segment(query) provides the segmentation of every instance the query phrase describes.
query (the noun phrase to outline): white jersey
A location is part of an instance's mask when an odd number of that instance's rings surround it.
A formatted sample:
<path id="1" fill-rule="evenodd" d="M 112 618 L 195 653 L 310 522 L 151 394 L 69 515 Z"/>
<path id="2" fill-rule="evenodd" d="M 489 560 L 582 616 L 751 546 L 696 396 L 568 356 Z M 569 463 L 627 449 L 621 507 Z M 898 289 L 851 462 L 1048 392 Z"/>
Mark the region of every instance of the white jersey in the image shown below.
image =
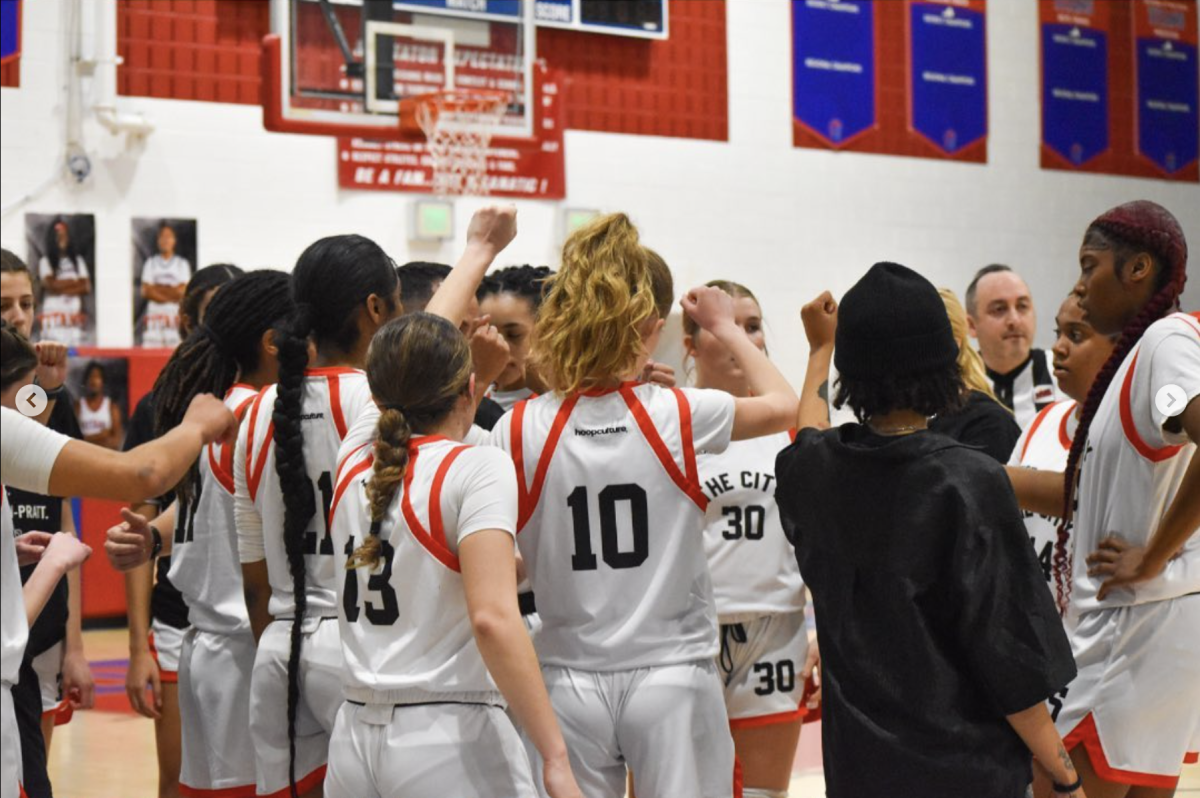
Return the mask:
<path id="1" fill-rule="evenodd" d="M 19 568 L 15 545 L 12 506 L 8 499 L 6 490 L 0 485 L 0 599 L 3 603 L 3 611 L 0 620 L 0 682 L 7 686 L 13 686 L 18 680 L 20 666 L 27 640 L 29 628 L 27 623 Z"/>
<path id="2" fill-rule="evenodd" d="M 85 438 L 101 434 L 112 429 L 111 400 L 108 396 L 104 396 L 99 407 L 94 410 L 89 404 L 86 398 L 80 400 L 78 405 L 77 420 L 81 431 Z"/>
<path id="3" fill-rule="evenodd" d="M 472 631 L 457 551 L 462 540 L 479 531 L 497 529 L 515 535 L 517 512 L 517 487 L 511 460 L 503 451 L 489 447 L 473 447 L 439 436 L 422 436 L 411 439 L 405 479 L 380 527 L 381 560 L 374 569 L 343 570 L 339 586 L 339 621 L 346 665 L 345 680 L 347 699 L 369 704 L 404 704 L 438 702 L 504 704 L 485 666 Z M 370 505 L 365 488 L 372 475 L 375 421 L 367 417 L 355 425 L 342 450 L 330 523 L 339 564 L 371 535 Z"/>
<path id="4" fill-rule="evenodd" d="M 1186 397 L 1183 406 L 1200 394 L 1200 314 L 1175 313 L 1152 324 L 1118 369 L 1093 418 L 1080 466 L 1074 543 L 1072 607 L 1078 612 L 1148 603 L 1200 592 L 1200 535 L 1194 534 L 1160 575 L 1133 588 L 1116 589 L 1101 602 L 1095 596 L 1103 579 L 1088 576 L 1086 558 L 1107 535 L 1114 534 L 1137 546 L 1145 546 L 1159 526 L 1178 489 L 1197 447 L 1182 433 L 1172 433 L 1163 428 L 1169 419 L 1156 406 L 1155 397 L 1166 384 L 1180 387 Z"/>
<path id="5" fill-rule="evenodd" d="M 988 369 L 987 375 L 999 400 L 1012 410 L 1020 428 L 1026 428 L 1038 413 L 1048 405 L 1063 398 L 1053 378 L 1050 353 L 1040 349 L 1031 349 L 1029 358 L 1024 364 L 1008 374 L 1000 374 Z"/>
<path id="6" fill-rule="evenodd" d="M 500 390 L 497 386 L 493 386 L 485 395 L 498 404 L 506 412 L 510 410 L 519 402 L 534 397 L 534 391 L 529 387 L 508 391 Z"/>
<path id="7" fill-rule="evenodd" d="M 147 301 L 142 321 L 143 325 L 143 344 L 174 345 L 179 342 L 179 304 L 175 302 L 165 302 Z M 185 286 L 191 277 L 191 269 L 187 260 L 177 255 L 165 260 L 160 254 L 155 254 L 144 262 L 141 275 L 142 284 L 154 285 Z"/>
<path id="8" fill-rule="evenodd" d="M 534 641 L 541 663 L 595 672 L 684 663 L 714 657 L 718 650 L 717 618 L 703 542 L 707 499 L 700 486 L 696 454 L 724 452 L 731 437 L 735 400 L 725 392 L 626 383 L 618 389 L 543 396 L 519 404 L 492 430 L 495 444 L 510 452 L 516 465 L 521 501 L 519 545 L 544 625 Z"/>
<path id="9" fill-rule="evenodd" d="M 700 485 L 709 501 L 706 513 L 705 547 L 711 574 L 717 611 L 721 623 L 739 622 L 764 615 L 799 611 L 805 607 L 804 589 L 793 549 L 784 533 L 775 499 L 775 459 L 779 452 L 790 444 L 793 436 L 784 432 L 754 439 L 732 442 L 723 453 L 698 455 Z"/>
<path id="10" fill-rule="evenodd" d="M 1023 431 L 1014 448 L 1009 465 L 1061 473 L 1065 470 L 1069 453 L 1078 423 L 1076 415 L 1077 401 L 1066 400 L 1046 406 Z M 1059 518 L 1022 511 L 1024 523 L 1048 584 L 1053 584 L 1053 562 Z"/>
<path id="11" fill-rule="evenodd" d="M 83 296 L 60 294 L 44 290 L 40 308 L 41 328 L 43 338 L 70 345 L 79 345 L 83 343 L 83 330 L 86 320 L 83 315 Z M 73 259 L 64 257 L 59 260 L 59 269 L 56 275 L 47 257 L 42 257 L 39 262 L 38 273 L 42 280 L 53 277 L 61 279 L 85 279 L 90 277 L 88 268 L 82 256 L 77 256 Z"/>
<path id="12" fill-rule="evenodd" d="M 200 479 L 195 495 L 187 508 L 179 507 L 173 539 L 169 579 L 186 599 L 189 623 L 201 631 L 230 635 L 246 632 L 250 629 L 237 550 L 237 532 L 234 520 L 234 446 L 212 443 L 205 447 L 199 458 Z M 258 394 L 250 385 L 236 384 L 228 391 L 224 403 L 241 420 Z"/>
<path id="13" fill-rule="evenodd" d="M 308 617 L 336 617 L 336 592 L 345 559 L 336 555 L 327 524 L 327 514 L 332 501 L 337 455 L 347 431 L 366 407 L 373 406 L 365 373 L 357 368 L 339 367 L 307 369 L 301 411 L 306 469 L 313 487 L 316 509 L 305 538 Z M 268 610 L 275 619 L 293 617 L 295 610 L 292 582 L 283 537 L 285 508 L 275 464 L 274 425 L 272 421 L 277 386 L 272 385 L 259 394 L 241 427 L 234 462 L 238 510 L 239 556 L 242 563 L 265 559 L 272 593 Z"/>

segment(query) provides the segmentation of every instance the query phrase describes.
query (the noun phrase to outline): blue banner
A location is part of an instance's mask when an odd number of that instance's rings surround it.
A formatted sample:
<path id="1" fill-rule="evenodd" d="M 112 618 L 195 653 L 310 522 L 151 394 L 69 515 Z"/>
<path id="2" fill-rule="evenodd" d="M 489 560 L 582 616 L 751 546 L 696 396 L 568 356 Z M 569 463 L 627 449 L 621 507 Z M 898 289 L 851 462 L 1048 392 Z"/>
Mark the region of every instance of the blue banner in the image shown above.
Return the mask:
<path id="1" fill-rule="evenodd" d="M 987 132 L 986 42 L 984 13 L 964 8 L 932 3 L 912 2 L 909 9 L 910 35 L 911 123 L 914 130 L 946 153 L 953 154 L 985 137 Z"/>
<path id="2" fill-rule="evenodd" d="M 1109 126 L 1108 41 L 1107 34 L 1093 28 L 1060 24 L 1042 24 L 1042 136 L 1044 144 L 1074 165 L 1081 165 L 1109 148 Z"/>
<path id="3" fill-rule="evenodd" d="M 876 89 L 873 5 L 867 0 L 792 0 L 793 66 L 793 113 L 795 120 L 832 145 L 840 147 L 859 134 L 872 128 L 876 122 Z"/>
<path id="4" fill-rule="evenodd" d="M 1167 173 L 1173 173 L 1197 160 L 1200 123 L 1197 112 L 1198 95 L 1197 50 L 1195 45 L 1154 38 L 1138 38 L 1136 42 L 1137 76 L 1137 107 L 1138 151 Z"/>
<path id="5" fill-rule="evenodd" d="M 9 59 L 20 55 L 20 0 L 0 0 L 0 56 L 6 63 Z"/>
<path id="6" fill-rule="evenodd" d="M 439 12 L 463 16 L 486 16 L 519 18 L 521 13 L 520 0 L 398 0 L 392 4 L 396 9 L 421 12 Z"/>
<path id="7" fill-rule="evenodd" d="M 536 0 L 534 10 L 535 20 L 541 22 L 549 22 L 567 24 L 575 23 L 574 10 L 572 0 Z"/>

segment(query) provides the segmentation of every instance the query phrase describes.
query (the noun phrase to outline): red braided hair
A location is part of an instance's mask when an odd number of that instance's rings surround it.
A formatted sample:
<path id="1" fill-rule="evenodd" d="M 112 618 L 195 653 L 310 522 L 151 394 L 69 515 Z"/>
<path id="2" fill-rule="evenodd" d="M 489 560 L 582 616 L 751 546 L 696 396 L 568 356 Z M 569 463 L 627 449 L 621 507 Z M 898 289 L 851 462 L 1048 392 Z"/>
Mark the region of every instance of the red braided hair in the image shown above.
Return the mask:
<path id="1" fill-rule="evenodd" d="M 1057 600 L 1060 611 L 1065 614 L 1072 586 L 1071 558 L 1068 552 L 1069 523 L 1074 514 L 1076 478 L 1080 459 L 1085 449 L 1091 422 L 1113 378 L 1129 352 L 1140 340 L 1147 327 L 1176 309 L 1186 281 L 1187 243 L 1179 223 L 1170 212 L 1158 204 L 1144 200 L 1127 203 L 1107 211 L 1090 224 L 1084 239 L 1098 248 L 1109 248 L 1115 251 L 1114 267 L 1119 271 L 1131 256 L 1144 252 L 1150 254 L 1159 266 L 1159 288 L 1141 309 L 1137 316 L 1125 326 L 1111 355 L 1095 378 L 1081 410 L 1080 422 L 1071 447 L 1064 476 L 1063 510 L 1057 531 L 1054 564 Z"/>

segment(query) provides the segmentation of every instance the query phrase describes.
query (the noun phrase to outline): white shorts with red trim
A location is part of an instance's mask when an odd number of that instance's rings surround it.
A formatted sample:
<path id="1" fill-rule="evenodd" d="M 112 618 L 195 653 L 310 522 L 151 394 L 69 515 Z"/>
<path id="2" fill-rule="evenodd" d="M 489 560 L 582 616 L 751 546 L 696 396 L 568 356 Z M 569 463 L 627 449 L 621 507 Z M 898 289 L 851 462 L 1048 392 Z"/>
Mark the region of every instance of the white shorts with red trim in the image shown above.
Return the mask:
<path id="1" fill-rule="evenodd" d="M 297 708 L 295 777 L 301 794 L 322 783 L 325 777 L 330 738 L 343 698 L 342 678 L 344 663 L 337 618 L 308 618 L 305 622 L 299 669 L 300 700 Z M 254 663 L 250 699 L 250 729 L 254 745 L 258 795 L 282 798 L 289 796 L 289 753 L 287 711 L 287 666 L 290 648 L 291 620 L 279 620 L 271 623 L 260 638 Z"/>
<path id="2" fill-rule="evenodd" d="M 632 772 L 638 795 L 701 798 L 732 798 L 734 777 L 734 746 L 726 721 L 719 676 L 711 660 L 609 672 L 595 672 L 545 665 L 542 672 L 569 753 L 572 769 L 583 794 L 592 798 L 625 798 L 627 768 Z M 541 782 L 541 761 L 536 755 L 530 757 L 535 780 Z"/>
<path id="3" fill-rule="evenodd" d="M 160 677 L 163 682 L 173 683 L 178 681 L 178 673 L 184 635 L 188 629 L 179 629 L 152 618 L 149 644 L 151 653 L 159 667 Z"/>
<path id="4" fill-rule="evenodd" d="M 249 632 L 234 636 L 204 632 L 192 627 L 185 635 L 180 663 L 178 700 L 181 720 L 181 755 L 180 794 L 186 798 L 254 798 L 256 791 L 254 746 L 250 731 L 251 680 L 255 659 L 255 641 Z"/>
<path id="5" fill-rule="evenodd" d="M 1051 704 L 1061 701 L 1061 709 L 1055 713 L 1056 724 L 1069 749 L 1082 743 L 1096 772 L 1107 781 L 1148 787 L 1171 788 L 1177 784 L 1182 765 L 1200 735 L 1200 594 L 1160 602 L 1095 611 L 1081 615 L 1069 633 L 1078 670 L 1078 677 Z"/>
<path id="6" fill-rule="evenodd" d="M 500 707 L 480 704 L 364 705 L 344 703 L 339 712 L 329 751 L 329 764 L 324 787 L 325 798 L 444 798 L 448 796 L 532 796 L 536 795 L 528 757 L 512 723 Z"/>
<path id="7" fill-rule="evenodd" d="M 738 623 L 721 622 L 721 650 L 716 662 L 724 685 L 724 696 L 730 724 L 734 729 L 790 722 L 803 718 L 806 711 L 802 704 L 805 683 L 800 677 L 807 654 L 809 644 L 803 611 L 755 617 Z"/>

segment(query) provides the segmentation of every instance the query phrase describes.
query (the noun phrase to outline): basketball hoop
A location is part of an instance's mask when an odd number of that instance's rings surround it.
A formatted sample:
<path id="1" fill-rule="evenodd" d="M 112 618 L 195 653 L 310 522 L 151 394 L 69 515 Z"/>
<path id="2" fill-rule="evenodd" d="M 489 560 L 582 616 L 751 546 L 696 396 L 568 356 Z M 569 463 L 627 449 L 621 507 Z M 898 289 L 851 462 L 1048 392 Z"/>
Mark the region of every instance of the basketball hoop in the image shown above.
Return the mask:
<path id="1" fill-rule="evenodd" d="M 401 129 L 410 132 L 420 131 L 424 133 L 433 163 L 433 192 L 439 196 L 462 195 L 487 195 L 487 157 L 489 144 L 507 109 L 511 96 L 508 92 L 483 90 L 473 91 L 458 90 L 433 92 L 404 99 L 400 103 L 399 121 Z"/>

